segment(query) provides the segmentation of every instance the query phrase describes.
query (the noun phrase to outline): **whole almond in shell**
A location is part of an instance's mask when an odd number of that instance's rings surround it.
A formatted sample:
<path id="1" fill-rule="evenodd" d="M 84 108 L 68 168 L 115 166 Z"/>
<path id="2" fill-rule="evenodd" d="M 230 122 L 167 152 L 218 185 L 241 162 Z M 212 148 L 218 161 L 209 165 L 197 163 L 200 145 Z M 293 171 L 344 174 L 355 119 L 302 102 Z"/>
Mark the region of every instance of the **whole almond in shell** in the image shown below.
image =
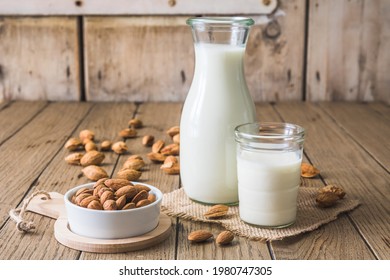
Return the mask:
<path id="1" fill-rule="evenodd" d="M 95 196 L 91 195 L 85 198 L 81 201 L 79 206 L 86 208 L 87 208 L 87 207 L 91 201 L 95 200 L 99 200 L 99 198 Z"/>
<path id="2" fill-rule="evenodd" d="M 151 152 L 153 153 L 148 153 L 147 156 L 151 161 L 156 162 L 164 162 L 164 161 L 166 158 L 166 156 L 159 153 Z"/>
<path id="3" fill-rule="evenodd" d="M 118 154 L 122 154 L 126 152 L 127 150 L 128 152 L 128 148 L 125 142 L 121 141 L 118 141 L 113 144 L 111 148 L 114 152 Z"/>
<path id="4" fill-rule="evenodd" d="M 153 145 L 154 141 L 154 136 L 150 135 L 145 135 L 142 139 L 142 145 L 145 146 L 149 147 Z"/>
<path id="5" fill-rule="evenodd" d="M 126 200 L 126 195 L 122 195 L 122 196 L 117 199 L 116 198 L 117 209 L 119 209 L 119 210 L 123 208 L 125 206 L 127 199 Z"/>
<path id="6" fill-rule="evenodd" d="M 97 200 L 94 200 L 90 202 L 87 207 L 89 209 L 99 210 L 103 210 L 103 207 L 101 203 Z"/>
<path id="7" fill-rule="evenodd" d="M 100 146 L 100 150 L 103 151 L 109 151 L 111 149 L 112 143 L 112 142 L 108 140 L 105 140 L 101 142 Z"/>
<path id="8" fill-rule="evenodd" d="M 143 207 L 152 203 L 151 201 L 147 199 L 143 199 L 136 203 L 136 208 L 138 208 Z"/>
<path id="9" fill-rule="evenodd" d="M 140 128 L 144 125 L 143 124 L 141 120 L 137 118 L 133 118 L 129 120 L 128 125 L 129 127 Z"/>
<path id="10" fill-rule="evenodd" d="M 227 205 L 218 204 L 213 206 L 204 213 L 204 217 L 211 219 L 220 218 L 225 216 L 228 212 L 229 208 Z"/>
<path id="11" fill-rule="evenodd" d="M 128 128 L 124 129 L 119 132 L 119 136 L 123 138 L 132 138 L 136 137 L 137 133 L 137 131 L 133 128 Z"/>
<path id="12" fill-rule="evenodd" d="M 78 152 L 70 154 L 69 155 L 65 157 L 65 161 L 69 164 L 74 165 L 80 165 L 80 161 L 84 154 L 82 153 L 76 153 Z"/>
<path id="13" fill-rule="evenodd" d="M 130 202 L 131 203 L 127 203 L 122 209 L 123 210 L 127 210 L 136 208 L 136 205 L 134 203 Z"/>
<path id="14" fill-rule="evenodd" d="M 79 140 L 81 139 L 75 138 L 74 137 L 67 140 L 64 146 L 64 148 L 70 151 L 73 151 L 78 149 L 82 147 L 82 142 Z"/>
<path id="15" fill-rule="evenodd" d="M 133 185 L 132 184 L 129 180 L 125 179 L 112 178 L 114 179 L 109 179 L 104 182 L 104 185 L 116 191 L 121 188 L 125 186 Z"/>
<path id="16" fill-rule="evenodd" d="M 148 197 L 148 192 L 144 190 L 139 191 L 136 195 L 135 195 L 131 201 L 132 202 L 136 204 L 136 206 L 139 201 L 149 198 Z"/>
<path id="17" fill-rule="evenodd" d="M 180 151 L 180 146 L 178 144 L 174 143 L 172 144 L 170 144 L 164 147 L 160 150 L 160 153 L 164 155 L 179 155 Z"/>
<path id="18" fill-rule="evenodd" d="M 173 137 L 178 134 L 180 133 L 180 127 L 178 126 L 174 126 L 172 127 L 167 130 L 167 134 L 171 137 Z"/>
<path id="19" fill-rule="evenodd" d="M 138 171 L 144 167 L 145 166 L 145 162 L 141 159 L 128 159 L 123 165 L 123 169 L 133 169 Z"/>
<path id="20" fill-rule="evenodd" d="M 210 238 L 213 237 L 213 234 L 210 232 L 206 230 L 198 230 L 193 232 L 192 232 L 188 235 L 188 239 L 189 241 L 198 243 L 200 242 L 204 242 Z"/>
<path id="21" fill-rule="evenodd" d="M 136 187 L 132 185 L 128 185 L 120 188 L 115 192 L 116 197 L 120 197 L 124 195 L 126 196 L 127 200 L 129 200 L 129 201 L 139 192 L 137 188 Z"/>
<path id="22" fill-rule="evenodd" d="M 165 142 L 162 140 L 157 140 L 152 146 L 152 152 L 155 153 L 159 153 L 161 149 L 165 146 Z"/>
<path id="23" fill-rule="evenodd" d="M 179 144 L 180 144 L 180 133 L 179 133 L 175 135 L 174 135 L 172 139 L 174 143 Z"/>
<path id="24" fill-rule="evenodd" d="M 94 165 L 90 165 L 82 169 L 82 173 L 89 179 L 93 181 L 96 181 L 102 178 L 104 178 L 108 177 L 108 175 L 106 171 L 102 168 L 98 166 Z"/>
<path id="25" fill-rule="evenodd" d="M 301 176 L 305 178 L 311 178 L 315 177 L 320 174 L 320 170 L 318 169 L 314 166 L 308 163 L 302 163 L 301 166 Z"/>
<path id="26" fill-rule="evenodd" d="M 117 210 L 117 205 L 115 200 L 106 200 L 104 204 L 103 205 L 103 209 L 106 210 Z"/>
<path id="27" fill-rule="evenodd" d="M 83 144 L 85 144 L 87 140 L 94 140 L 95 134 L 92 130 L 86 129 L 81 131 L 80 130 L 79 137 L 80 139 Z"/>
<path id="28" fill-rule="evenodd" d="M 216 239 L 216 243 L 220 245 L 225 245 L 229 244 L 233 241 L 234 237 L 234 234 L 232 232 L 228 231 L 223 231 L 218 235 Z"/>
<path id="29" fill-rule="evenodd" d="M 92 141 L 90 140 L 88 140 L 86 144 L 85 142 L 84 148 L 86 152 L 93 151 L 97 151 L 98 149 L 97 145 Z"/>
<path id="30" fill-rule="evenodd" d="M 80 163 L 83 166 L 95 165 L 99 165 L 104 161 L 105 157 L 105 155 L 101 152 L 94 150 L 88 152 L 81 158 Z"/>
<path id="31" fill-rule="evenodd" d="M 180 167 L 179 163 L 174 163 L 170 162 L 172 163 L 167 163 L 162 165 L 160 168 L 166 173 L 170 175 L 176 175 L 180 174 Z"/>
<path id="32" fill-rule="evenodd" d="M 142 174 L 142 172 L 132 169 L 121 169 L 123 170 L 119 170 L 116 175 L 117 178 L 124 179 L 131 181 L 132 181 L 136 180 L 140 178 Z"/>

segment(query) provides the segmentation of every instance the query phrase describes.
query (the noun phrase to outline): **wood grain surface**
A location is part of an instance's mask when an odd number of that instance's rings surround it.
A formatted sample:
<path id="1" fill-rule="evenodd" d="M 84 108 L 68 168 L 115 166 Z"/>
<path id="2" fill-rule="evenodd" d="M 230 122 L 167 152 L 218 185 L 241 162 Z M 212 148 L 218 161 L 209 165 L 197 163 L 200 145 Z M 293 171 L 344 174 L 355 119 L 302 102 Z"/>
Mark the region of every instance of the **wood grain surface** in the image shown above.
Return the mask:
<path id="1" fill-rule="evenodd" d="M 168 175 L 163 173 L 158 164 L 150 162 L 146 157 L 151 148 L 141 145 L 142 135 L 150 134 L 167 142 L 171 141 L 165 130 L 179 123 L 182 103 L 58 103 L 20 102 L 14 101 L 0 109 L 5 123 L 10 122 L 14 115 L 3 113 L 13 107 L 18 110 L 20 120 L 15 127 L 7 132 L 6 141 L 0 142 L 0 155 L 2 159 L 0 166 L 0 213 L 2 218 L 0 229 L 0 259 L 81 259 L 85 260 L 112 259 L 175 259 L 179 260 L 202 259 L 208 260 L 219 259 L 389 259 L 389 206 L 388 202 L 390 179 L 387 159 L 390 155 L 386 139 L 390 138 L 390 129 L 386 122 L 390 107 L 377 104 L 337 102 L 307 103 L 298 102 L 257 103 L 258 120 L 292 122 L 303 126 L 307 132 L 304 147 L 305 161 L 313 164 L 321 170 L 320 176 L 312 179 L 302 179 L 302 187 L 320 187 L 330 183 L 342 186 L 349 196 L 359 199 L 362 204 L 350 213 L 340 215 L 337 220 L 324 225 L 317 230 L 279 241 L 264 243 L 236 237 L 230 246 L 219 247 L 213 241 L 202 244 L 192 244 L 187 241 L 187 236 L 191 231 L 208 228 L 215 236 L 224 229 L 219 226 L 170 217 L 172 223 L 170 235 L 167 240 L 150 248 L 132 252 L 113 254 L 91 253 L 70 249 L 58 243 L 54 237 L 54 220 L 30 213 L 25 216 L 36 224 L 37 230 L 29 235 L 16 232 L 14 221 L 9 220 L 8 211 L 16 207 L 35 190 L 40 189 L 62 193 L 77 185 L 90 181 L 82 175 L 80 166 L 71 166 L 65 163 L 64 158 L 69 152 L 62 147 L 70 136 L 77 136 L 80 130 L 88 128 L 95 131 L 98 143 L 104 139 L 119 140 L 118 131 L 126 127 L 129 119 L 136 116 L 143 120 L 144 126 L 138 130 L 138 137 L 126 141 L 130 152 L 120 156 L 110 152 L 105 152 L 106 157 L 103 166 L 113 178 L 129 155 L 140 154 L 147 162 L 140 180 L 158 187 L 165 193 L 181 188 L 179 175 Z M 382 150 L 377 149 L 378 144 L 384 146 Z M 366 130 L 371 137 L 364 135 Z"/>

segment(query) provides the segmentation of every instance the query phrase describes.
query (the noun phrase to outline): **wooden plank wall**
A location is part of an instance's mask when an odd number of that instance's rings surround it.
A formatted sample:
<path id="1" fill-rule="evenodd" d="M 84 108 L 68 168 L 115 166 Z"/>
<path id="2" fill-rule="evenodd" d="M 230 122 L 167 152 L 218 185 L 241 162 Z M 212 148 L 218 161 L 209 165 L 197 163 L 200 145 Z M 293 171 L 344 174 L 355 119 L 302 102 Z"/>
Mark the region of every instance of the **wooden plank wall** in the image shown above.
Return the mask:
<path id="1" fill-rule="evenodd" d="M 191 33 L 184 20 L 190 15 L 116 15 L 106 16 L 84 15 L 54 16 L 15 16 L 3 15 L 0 5 L 0 100 L 24 99 L 31 100 L 144 101 L 183 101 L 191 84 L 194 62 Z M 276 12 L 265 18 L 269 21 L 263 24 L 265 16 L 246 14 L 253 17 L 257 23 L 252 29 L 248 43 L 245 66 L 248 85 L 255 101 L 305 100 L 310 101 L 328 100 L 367 101 L 383 101 L 390 104 L 390 15 L 390 1 L 384 0 L 279 0 Z"/>

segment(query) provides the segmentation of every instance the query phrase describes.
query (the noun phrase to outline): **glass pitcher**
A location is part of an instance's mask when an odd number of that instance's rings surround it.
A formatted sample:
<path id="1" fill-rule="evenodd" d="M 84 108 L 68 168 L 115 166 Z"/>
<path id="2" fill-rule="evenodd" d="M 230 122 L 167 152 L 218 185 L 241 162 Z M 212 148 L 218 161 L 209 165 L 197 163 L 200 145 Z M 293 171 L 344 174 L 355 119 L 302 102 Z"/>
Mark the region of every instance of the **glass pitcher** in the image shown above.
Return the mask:
<path id="1" fill-rule="evenodd" d="M 182 184 L 186 194 L 190 199 L 207 204 L 236 204 L 238 200 L 238 195 L 236 163 L 236 149 L 234 135 L 234 130 L 237 125 L 249 122 L 254 122 L 256 118 L 255 105 L 248 90 L 244 74 L 244 57 L 249 31 L 254 22 L 251 18 L 239 17 L 219 17 L 217 18 L 188 18 L 187 23 L 192 29 L 195 52 L 195 68 L 193 80 L 182 111 L 180 126 L 180 172 Z"/>

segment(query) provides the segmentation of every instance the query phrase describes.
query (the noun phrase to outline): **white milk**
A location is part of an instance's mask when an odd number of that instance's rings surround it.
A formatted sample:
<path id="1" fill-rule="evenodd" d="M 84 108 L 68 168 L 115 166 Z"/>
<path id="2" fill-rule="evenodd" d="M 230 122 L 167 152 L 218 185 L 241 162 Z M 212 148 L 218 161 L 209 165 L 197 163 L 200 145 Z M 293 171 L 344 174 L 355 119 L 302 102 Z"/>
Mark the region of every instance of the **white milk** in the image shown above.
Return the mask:
<path id="1" fill-rule="evenodd" d="M 301 161 L 300 152 L 283 152 L 285 153 L 267 151 L 265 152 L 257 152 L 241 150 L 238 155 L 238 159 L 237 166 L 238 170 L 239 192 L 239 214 L 241 219 L 248 223 L 263 226 L 285 226 L 294 222 L 296 218 L 298 188 L 300 184 L 300 169 Z"/>
<path id="2" fill-rule="evenodd" d="M 255 121 L 255 107 L 248 91 L 244 76 L 243 69 L 244 46 L 218 45 L 202 43 L 203 44 L 195 44 L 196 61 L 194 78 L 183 108 L 180 126 L 180 146 L 181 176 L 182 184 L 187 195 L 192 199 L 206 203 L 234 203 L 238 201 L 236 157 L 236 145 L 234 137 L 234 128 L 239 124 Z"/>

